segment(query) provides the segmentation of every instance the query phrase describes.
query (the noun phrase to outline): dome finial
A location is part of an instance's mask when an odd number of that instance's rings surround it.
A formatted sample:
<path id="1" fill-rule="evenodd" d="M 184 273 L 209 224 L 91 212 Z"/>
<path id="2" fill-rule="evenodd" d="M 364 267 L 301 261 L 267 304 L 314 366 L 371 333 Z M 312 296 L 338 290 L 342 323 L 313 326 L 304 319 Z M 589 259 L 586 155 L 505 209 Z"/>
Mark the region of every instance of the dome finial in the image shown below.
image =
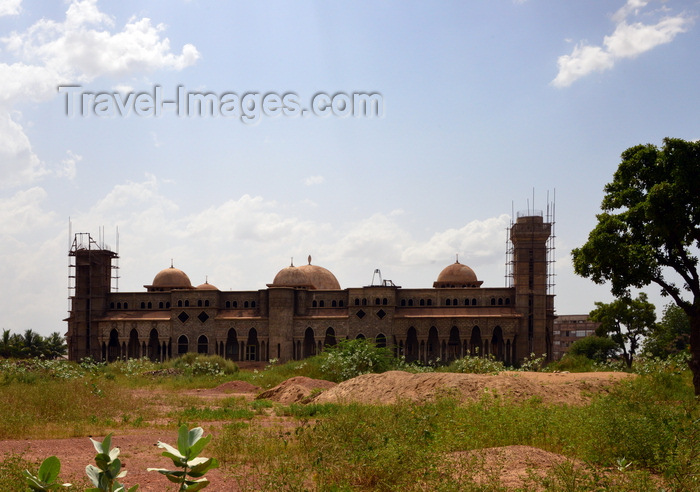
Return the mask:
<path id="1" fill-rule="evenodd" d="M 311 255 L 308 255 L 308 264 L 311 265 L 312 258 Z"/>
<path id="2" fill-rule="evenodd" d="M 460 254 L 456 253 L 456 263 L 459 263 L 459 255 Z"/>
<path id="3" fill-rule="evenodd" d="M 294 266 L 293 261 L 293 257 L 291 257 L 290 260 L 291 260 L 290 262 L 290 266 L 292 267 Z"/>
<path id="4" fill-rule="evenodd" d="M 171 268 L 174 268 L 173 258 L 171 258 Z"/>

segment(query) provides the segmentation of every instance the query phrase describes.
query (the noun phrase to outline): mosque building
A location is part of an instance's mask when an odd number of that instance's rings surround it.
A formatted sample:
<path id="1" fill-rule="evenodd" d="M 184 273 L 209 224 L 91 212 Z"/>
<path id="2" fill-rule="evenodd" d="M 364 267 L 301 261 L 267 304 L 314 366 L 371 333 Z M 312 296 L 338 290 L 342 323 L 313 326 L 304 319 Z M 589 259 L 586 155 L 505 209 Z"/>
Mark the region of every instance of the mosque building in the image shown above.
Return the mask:
<path id="1" fill-rule="evenodd" d="M 244 291 L 222 291 L 207 282 L 194 287 L 186 273 L 172 265 L 157 273 L 144 292 L 120 292 L 111 288 L 118 254 L 100 246 L 86 233 L 76 233 L 69 255 L 71 262 L 71 291 L 67 338 L 71 361 L 89 356 L 100 361 L 145 357 L 162 362 L 189 352 L 218 355 L 236 361 L 298 360 L 318 353 L 341 339 L 369 338 L 380 346 L 390 347 L 409 362 L 448 361 L 468 355 L 491 355 L 508 364 L 515 364 L 532 353 L 551 355 L 554 314 L 554 295 L 550 293 L 552 221 L 546 221 L 540 212 L 519 215 L 509 229 L 507 261 L 510 285 L 506 287 L 483 287 L 474 270 L 458 261 L 447 266 L 439 273 L 431 288 L 402 288 L 387 280 L 371 286 L 342 288 L 332 272 L 313 263 L 310 256 L 306 265 L 283 267 L 264 289 Z"/>

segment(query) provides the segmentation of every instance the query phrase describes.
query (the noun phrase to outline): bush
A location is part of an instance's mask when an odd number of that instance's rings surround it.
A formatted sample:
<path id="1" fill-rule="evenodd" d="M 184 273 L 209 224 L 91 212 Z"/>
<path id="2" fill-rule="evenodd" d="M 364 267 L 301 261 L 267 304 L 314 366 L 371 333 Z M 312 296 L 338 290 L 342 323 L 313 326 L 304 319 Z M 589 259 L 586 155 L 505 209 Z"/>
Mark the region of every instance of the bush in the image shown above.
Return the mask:
<path id="1" fill-rule="evenodd" d="M 237 365 L 232 361 L 225 359 L 220 356 L 216 356 L 192 353 L 187 353 L 172 362 L 172 366 L 183 371 L 185 375 L 192 376 L 214 376 L 229 375 L 237 373 L 239 369 Z"/>
<path id="2" fill-rule="evenodd" d="M 373 340 L 366 339 L 341 340 L 337 345 L 330 347 L 320 355 L 321 361 L 321 369 L 329 380 L 336 382 L 344 381 L 363 374 L 384 372 L 396 367 L 398 363 L 391 350 L 385 347 L 377 347 Z"/>
<path id="3" fill-rule="evenodd" d="M 497 361 L 493 355 L 490 354 L 484 357 L 473 357 L 469 356 L 453 361 L 447 368 L 447 372 L 462 373 L 472 373 L 483 374 L 488 373 L 495 374 L 506 369 L 503 363 L 499 361 Z"/>
<path id="4" fill-rule="evenodd" d="M 594 361 L 601 362 L 608 360 L 616 354 L 619 345 L 609 337 L 588 336 L 574 342 L 569 349 L 568 353 L 572 355 L 582 355 Z"/>

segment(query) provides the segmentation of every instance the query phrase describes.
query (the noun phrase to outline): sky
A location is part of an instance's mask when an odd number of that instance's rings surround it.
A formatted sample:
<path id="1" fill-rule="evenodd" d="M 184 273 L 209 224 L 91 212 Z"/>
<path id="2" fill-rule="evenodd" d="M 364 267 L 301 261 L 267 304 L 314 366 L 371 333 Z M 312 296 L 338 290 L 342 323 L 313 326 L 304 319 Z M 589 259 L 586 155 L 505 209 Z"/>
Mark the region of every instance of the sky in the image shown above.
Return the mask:
<path id="1" fill-rule="evenodd" d="M 624 150 L 638 144 L 661 144 L 664 137 L 700 139 L 699 2 L 688 0 L 498 0 L 459 2 L 218 2 L 202 0 L 47 1 L 0 0 L 0 328 L 20 333 L 30 328 L 44 335 L 67 330 L 70 232 L 88 232 L 105 247 L 119 250 L 119 291 L 142 291 L 159 271 L 172 265 L 186 272 L 195 286 L 207 281 L 222 290 L 263 290 L 281 268 L 311 261 L 334 272 L 342 288 L 370 285 L 375 271 L 405 288 L 430 288 L 441 270 L 456 259 L 472 267 L 485 288 L 505 286 L 506 237 L 514 211 L 549 210 L 555 222 L 555 307 L 558 314 L 583 314 L 593 309 L 595 301 L 611 301 L 610 289 L 574 275 L 570 252 L 585 242 L 596 221 L 605 185 L 610 181 Z M 667 302 L 652 285 L 646 291 L 659 308 Z M 373 98 L 371 105 L 354 104 L 365 96 Z"/>

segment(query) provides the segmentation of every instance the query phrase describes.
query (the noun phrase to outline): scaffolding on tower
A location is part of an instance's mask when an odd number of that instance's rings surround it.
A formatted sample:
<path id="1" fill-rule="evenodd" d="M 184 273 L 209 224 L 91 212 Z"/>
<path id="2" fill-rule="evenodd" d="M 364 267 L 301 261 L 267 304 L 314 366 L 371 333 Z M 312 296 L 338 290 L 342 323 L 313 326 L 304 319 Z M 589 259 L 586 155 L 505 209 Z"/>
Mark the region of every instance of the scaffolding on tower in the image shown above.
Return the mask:
<path id="1" fill-rule="evenodd" d="M 512 208 L 509 227 L 506 228 L 506 252 L 505 275 L 505 283 L 507 287 L 514 287 L 514 257 L 513 244 L 511 240 L 511 230 L 514 224 L 514 217 L 539 216 L 543 218 L 545 222 L 551 224 L 551 233 L 546 242 L 546 295 L 555 295 L 556 274 L 555 270 L 556 262 L 556 250 L 555 243 L 556 235 L 555 231 L 556 219 L 556 190 L 554 190 L 551 202 L 548 190 L 547 195 L 547 199 L 545 211 L 534 209 L 534 192 L 533 195 L 533 206 L 531 209 L 529 199 L 528 205 L 526 210 L 518 211 L 517 216 Z"/>

